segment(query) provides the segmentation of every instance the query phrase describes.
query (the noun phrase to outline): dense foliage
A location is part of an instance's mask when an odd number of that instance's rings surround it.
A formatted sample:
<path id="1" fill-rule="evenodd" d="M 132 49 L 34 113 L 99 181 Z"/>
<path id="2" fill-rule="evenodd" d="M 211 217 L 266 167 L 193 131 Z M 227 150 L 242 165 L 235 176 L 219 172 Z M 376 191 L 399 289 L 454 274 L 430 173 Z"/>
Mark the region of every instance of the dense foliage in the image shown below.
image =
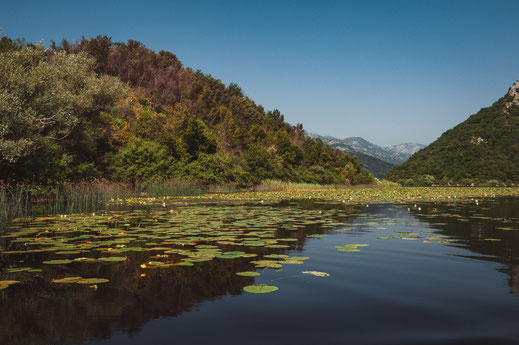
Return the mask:
<path id="1" fill-rule="evenodd" d="M 477 114 L 471 116 L 465 121 L 444 133 L 434 142 L 414 155 L 406 162 L 394 168 L 387 174 L 385 178 L 407 185 L 459 184 L 466 185 L 474 184 L 478 185 L 515 184 L 519 183 L 519 107 L 515 96 L 510 91 L 507 95 L 496 102 L 490 107 L 481 109 Z"/>
<path id="2" fill-rule="evenodd" d="M 117 180 L 132 181 L 159 178 L 175 178 L 195 180 L 207 183 L 231 183 L 245 187 L 268 179 L 327 184 L 363 184 L 373 182 L 373 177 L 352 157 L 307 136 L 300 124 L 293 126 L 287 124 L 279 110 L 266 111 L 243 94 L 242 90 L 234 82 L 227 86 L 209 75 L 183 67 L 174 54 L 163 51 L 156 53 L 138 42 L 114 43 L 106 35 L 73 43 L 64 41 L 59 45 L 53 43 L 51 49 L 2 37 L 0 41 L 0 65 L 3 71 L 0 75 L 0 179 L 26 183 L 50 185 L 64 181 L 85 180 L 103 177 Z"/>

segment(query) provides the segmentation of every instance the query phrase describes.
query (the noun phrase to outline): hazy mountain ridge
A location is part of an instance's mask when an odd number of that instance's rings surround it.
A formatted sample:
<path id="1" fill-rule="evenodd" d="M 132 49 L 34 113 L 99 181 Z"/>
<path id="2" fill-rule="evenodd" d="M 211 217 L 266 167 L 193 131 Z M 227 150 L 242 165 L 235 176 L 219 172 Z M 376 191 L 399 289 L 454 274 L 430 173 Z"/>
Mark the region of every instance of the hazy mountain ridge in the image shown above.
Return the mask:
<path id="1" fill-rule="evenodd" d="M 374 177 L 381 178 L 394 166 L 403 163 L 413 154 L 426 146 L 418 143 L 404 143 L 388 147 L 382 147 L 372 143 L 360 137 L 351 137 L 344 139 L 340 139 L 330 136 L 322 136 L 317 134 L 309 133 L 310 137 L 321 139 L 325 143 L 333 147 L 357 157 L 367 170 L 374 174 Z"/>
<path id="2" fill-rule="evenodd" d="M 395 145 L 384 147 L 385 149 L 390 151 L 397 152 L 407 155 L 409 157 L 423 148 L 427 146 L 426 145 L 414 142 L 409 142 L 407 143 L 403 143 Z"/>

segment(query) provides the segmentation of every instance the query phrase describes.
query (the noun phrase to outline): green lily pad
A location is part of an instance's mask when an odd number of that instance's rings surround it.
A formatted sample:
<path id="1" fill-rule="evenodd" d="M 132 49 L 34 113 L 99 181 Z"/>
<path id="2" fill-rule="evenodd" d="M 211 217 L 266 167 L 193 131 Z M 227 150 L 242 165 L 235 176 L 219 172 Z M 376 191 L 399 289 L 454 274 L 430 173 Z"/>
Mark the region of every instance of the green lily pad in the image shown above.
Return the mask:
<path id="1" fill-rule="evenodd" d="M 260 273 L 252 271 L 246 271 L 242 272 L 237 272 L 236 274 L 240 276 L 244 276 L 248 277 L 259 276 L 260 274 Z"/>
<path id="2" fill-rule="evenodd" d="M 282 259 L 289 258 L 289 255 L 281 254 L 267 254 L 269 255 L 264 255 L 265 258 L 278 259 Z"/>
<path id="3" fill-rule="evenodd" d="M 81 257 L 73 259 L 73 261 L 78 262 L 93 262 L 98 261 L 94 258 L 84 257 Z"/>
<path id="4" fill-rule="evenodd" d="M 84 278 L 81 277 L 67 277 L 63 278 L 57 279 L 52 280 L 52 283 L 55 283 L 70 284 L 76 283 Z"/>
<path id="5" fill-rule="evenodd" d="M 64 260 L 56 260 L 44 261 L 41 263 L 46 264 L 54 265 L 61 264 L 68 264 L 72 262 L 72 260 L 62 259 Z"/>
<path id="6" fill-rule="evenodd" d="M 245 252 L 241 251 L 232 251 L 228 252 L 224 252 L 223 255 L 234 256 L 239 256 L 245 254 Z"/>
<path id="7" fill-rule="evenodd" d="M 243 290 L 250 293 L 254 293 L 258 294 L 267 293 L 273 292 L 278 290 L 279 288 L 275 286 L 263 284 L 258 284 L 260 285 L 252 285 L 244 287 Z"/>
<path id="8" fill-rule="evenodd" d="M 347 245 L 339 246 L 335 246 L 335 249 L 336 247 L 338 251 L 345 252 L 360 252 L 360 250 L 356 248 L 361 247 L 368 246 L 368 244 L 349 244 Z"/>
<path id="9" fill-rule="evenodd" d="M 191 262 L 182 262 L 177 264 L 179 266 L 193 266 L 195 265 Z"/>
<path id="10" fill-rule="evenodd" d="M 105 283 L 109 282 L 109 280 L 104 278 L 85 278 L 78 280 L 76 283 L 80 284 L 91 285 Z"/>
<path id="11" fill-rule="evenodd" d="M 17 268 L 10 268 L 6 270 L 6 272 L 11 273 L 27 271 L 29 271 L 32 269 L 29 267 L 19 267 Z"/>
<path id="12" fill-rule="evenodd" d="M 119 262 L 126 261 L 126 257 L 119 257 L 115 256 L 113 257 L 102 257 L 98 258 L 98 261 L 111 262 Z"/>
<path id="13" fill-rule="evenodd" d="M 313 275 L 319 277 L 327 277 L 331 274 L 325 273 L 327 272 L 311 271 L 304 271 L 301 273 L 306 274 Z"/>

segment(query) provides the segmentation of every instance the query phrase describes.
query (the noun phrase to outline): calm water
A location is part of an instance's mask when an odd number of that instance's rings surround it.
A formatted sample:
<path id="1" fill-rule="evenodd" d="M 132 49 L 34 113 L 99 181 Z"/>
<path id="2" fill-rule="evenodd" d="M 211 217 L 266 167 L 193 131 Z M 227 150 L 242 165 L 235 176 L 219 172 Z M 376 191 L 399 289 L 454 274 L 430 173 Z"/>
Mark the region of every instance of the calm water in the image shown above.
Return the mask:
<path id="1" fill-rule="evenodd" d="M 31 223 L 12 227 L 0 240 L 0 279 L 21 281 L 0 291 L 0 344 L 356 344 L 519 344 L 519 199 L 504 198 L 464 202 L 349 206 L 308 201 L 286 202 L 278 204 L 194 204 L 176 203 L 105 211 L 95 215 L 40 218 Z M 110 282 L 96 284 L 58 283 L 51 281 L 64 277 L 103 278 Z M 280 288 L 275 292 L 260 294 L 246 293 L 242 288 L 255 284 L 267 284 Z M 334 247 L 349 244 L 368 244 L 355 251 L 339 251 Z M 243 271 L 257 271 L 261 276 L 249 277 L 235 275 Z M 301 273 L 305 271 L 327 272 L 330 276 L 322 277 Z M 257 268 L 257 260 L 271 260 L 266 268 Z M 289 255 L 293 259 L 265 257 L 270 254 Z M 97 259 L 109 257 L 123 258 L 112 262 Z M 66 260 L 62 264 L 51 260 Z"/>

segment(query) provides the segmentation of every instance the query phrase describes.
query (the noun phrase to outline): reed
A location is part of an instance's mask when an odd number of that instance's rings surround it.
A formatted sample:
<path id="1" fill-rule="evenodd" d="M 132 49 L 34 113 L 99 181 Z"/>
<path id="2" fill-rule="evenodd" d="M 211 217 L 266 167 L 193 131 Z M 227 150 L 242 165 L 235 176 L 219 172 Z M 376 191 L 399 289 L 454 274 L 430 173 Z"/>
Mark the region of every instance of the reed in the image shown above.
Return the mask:
<path id="1" fill-rule="evenodd" d="M 99 209 L 103 202 L 118 200 L 122 202 L 126 199 L 145 196 L 152 197 L 160 197 L 193 196 L 200 195 L 214 188 L 215 192 L 223 193 L 224 189 L 217 189 L 213 186 L 207 186 L 194 182 L 170 179 L 171 180 L 137 181 L 132 184 L 99 180 L 73 183 L 66 183 L 54 188 L 50 192 L 34 186 L 0 184 L 0 229 L 5 227 L 12 219 L 44 214 L 65 214 L 93 212 Z"/>
<path id="2" fill-rule="evenodd" d="M 306 183 L 299 183 L 268 179 L 270 180 L 264 180 L 259 184 L 253 187 L 253 191 L 261 192 L 274 191 L 304 190 L 313 190 L 334 189 L 338 189 L 347 187 L 348 186 L 336 185 L 325 185 Z"/>
<path id="3" fill-rule="evenodd" d="M 31 204 L 31 195 L 27 191 L 22 188 L 18 186 L 11 187 L 7 185 L 1 184 L 0 187 L 0 227 L 8 223 L 11 219 L 18 218 L 24 218 L 28 216 Z"/>

